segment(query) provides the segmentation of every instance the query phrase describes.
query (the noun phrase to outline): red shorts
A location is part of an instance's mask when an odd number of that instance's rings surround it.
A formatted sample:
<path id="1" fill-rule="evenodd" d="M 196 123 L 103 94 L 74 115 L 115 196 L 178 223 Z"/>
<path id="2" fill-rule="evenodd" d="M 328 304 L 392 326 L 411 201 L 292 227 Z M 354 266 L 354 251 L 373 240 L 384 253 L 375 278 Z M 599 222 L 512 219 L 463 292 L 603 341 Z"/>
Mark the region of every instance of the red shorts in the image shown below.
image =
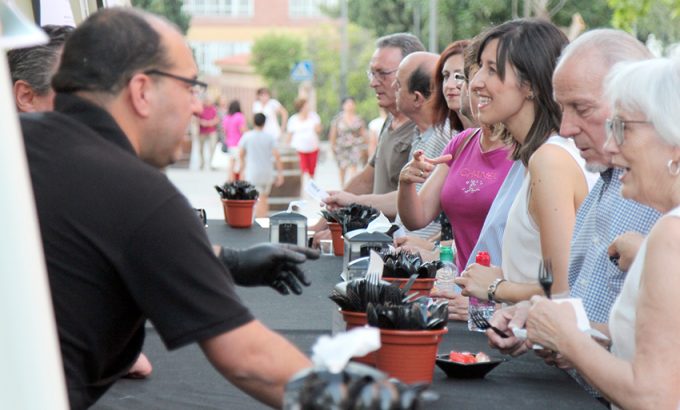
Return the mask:
<path id="1" fill-rule="evenodd" d="M 315 150 L 317 151 L 306 153 L 298 152 L 300 167 L 302 174 L 307 173 L 313 178 L 315 173 L 315 169 L 316 167 L 318 155 L 319 150 Z"/>

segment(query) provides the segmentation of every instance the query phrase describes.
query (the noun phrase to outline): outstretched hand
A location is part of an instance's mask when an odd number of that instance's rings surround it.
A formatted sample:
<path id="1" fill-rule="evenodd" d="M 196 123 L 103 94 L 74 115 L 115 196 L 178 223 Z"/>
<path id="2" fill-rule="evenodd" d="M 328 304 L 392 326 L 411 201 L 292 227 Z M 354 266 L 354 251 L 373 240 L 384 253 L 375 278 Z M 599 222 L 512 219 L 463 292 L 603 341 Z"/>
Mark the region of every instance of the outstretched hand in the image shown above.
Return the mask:
<path id="1" fill-rule="evenodd" d="M 451 160 L 452 156 L 451 153 L 434 158 L 429 158 L 425 156 L 424 151 L 419 149 L 414 152 L 412 160 L 407 163 L 401 170 L 399 179 L 400 183 L 406 183 L 410 184 L 417 183 L 423 183 L 428 177 L 438 164 L 445 163 Z"/>
<path id="2" fill-rule="evenodd" d="M 300 268 L 300 264 L 304 263 L 307 259 L 318 259 L 320 251 L 289 244 L 273 244 L 265 243 L 241 250 L 223 249 L 221 257 L 224 264 L 229 268 L 236 283 L 242 286 L 270 286 L 280 293 L 285 295 L 290 293 L 301 294 L 302 290 L 300 283 L 307 287 L 311 284 L 304 273 Z"/>

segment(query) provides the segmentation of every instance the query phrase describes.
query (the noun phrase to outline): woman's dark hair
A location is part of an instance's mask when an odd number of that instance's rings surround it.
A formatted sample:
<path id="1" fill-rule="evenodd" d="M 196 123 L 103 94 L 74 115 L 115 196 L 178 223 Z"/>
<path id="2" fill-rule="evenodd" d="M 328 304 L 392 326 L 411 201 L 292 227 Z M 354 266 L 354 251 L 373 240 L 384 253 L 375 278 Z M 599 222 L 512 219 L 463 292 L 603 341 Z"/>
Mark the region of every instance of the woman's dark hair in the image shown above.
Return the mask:
<path id="1" fill-rule="evenodd" d="M 459 131 L 463 129 L 463 125 L 458 113 L 449 109 L 445 98 L 443 94 L 443 76 L 442 71 L 446 62 L 451 56 L 463 54 L 466 48 L 469 44 L 469 40 L 459 40 L 448 45 L 446 49 L 442 52 L 436 65 L 433 77 L 432 94 L 431 100 L 433 117 L 433 124 L 442 126 L 448 118 L 451 130 L 457 130 Z"/>
<path id="2" fill-rule="evenodd" d="M 498 39 L 496 62 L 498 75 L 504 82 L 506 71 L 506 62 L 510 63 L 517 77 L 519 84 L 528 86 L 531 90 L 535 107 L 535 117 L 531 127 L 521 146 L 514 141 L 515 147 L 512 154 L 513 160 L 521 160 L 526 166 L 531 155 L 547 140 L 551 133 L 559 129 L 561 118 L 561 112 L 560 108 L 553 98 L 552 75 L 558 58 L 562 50 L 568 43 L 567 37 L 555 26 L 549 22 L 537 19 L 516 19 L 492 28 L 487 32 L 481 42 L 476 59 L 477 63 L 481 64 L 481 55 L 486 46 L 493 40 Z"/>
<path id="3" fill-rule="evenodd" d="M 234 114 L 238 112 L 241 112 L 241 108 L 240 103 L 238 100 L 232 100 L 229 105 L 228 110 L 228 114 L 230 115 Z"/>
<path id="4" fill-rule="evenodd" d="M 164 42 L 159 34 L 149 23 L 150 18 L 161 19 L 150 14 L 131 8 L 116 7 L 100 10 L 82 23 L 70 36 L 65 45 L 59 69 L 52 79 L 52 86 L 56 92 L 92 91 L 115 94 L 119 92 L 136 73 L 151 69 L 167 69 L 172 67 Z"/>

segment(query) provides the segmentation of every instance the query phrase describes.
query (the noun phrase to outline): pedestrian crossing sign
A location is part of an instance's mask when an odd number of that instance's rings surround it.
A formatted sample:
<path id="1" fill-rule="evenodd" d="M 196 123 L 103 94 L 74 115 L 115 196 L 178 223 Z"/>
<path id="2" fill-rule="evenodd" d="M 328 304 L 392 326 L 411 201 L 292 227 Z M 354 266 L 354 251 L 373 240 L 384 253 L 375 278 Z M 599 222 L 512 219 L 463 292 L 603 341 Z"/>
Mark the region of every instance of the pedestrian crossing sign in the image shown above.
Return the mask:
<path id="1" fill-rule="evenodd" d="M 314 75 L 313 70 L 313 63 L 308 60 L 298 62 L 291 71 L 291 79 L 294 81 L 311 81 Z"/>

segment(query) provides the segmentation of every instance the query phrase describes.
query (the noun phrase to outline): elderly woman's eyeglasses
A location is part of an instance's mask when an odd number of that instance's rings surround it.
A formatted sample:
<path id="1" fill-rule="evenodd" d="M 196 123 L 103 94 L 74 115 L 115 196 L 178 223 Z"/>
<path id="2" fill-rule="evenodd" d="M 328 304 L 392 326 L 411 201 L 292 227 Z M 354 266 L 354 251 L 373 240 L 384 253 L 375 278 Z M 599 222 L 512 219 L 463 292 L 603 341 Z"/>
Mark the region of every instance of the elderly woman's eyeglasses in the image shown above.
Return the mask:
<path id="1" fill-rule="evenodd" d="M 369 80 L 369 81 L 373 81 L 373 79 L 375 79 L 380 82 L 384 82 L 387 78 L 390 75 L 394 73 L 399 69 L 395 67 L 395 69 L 383 71 L 381 70 L 375 71 L 371 70 L 367 70 L 366 73 Z"/>
<path id="2" fill-rule="evenodd" d="M 143 74 L 150 75 L 157 75 L 166 77 L 174 79 L 185 83 L 191 85 L 191 90 L 193 95 L 197 97 L 201 97 L 205 92 L 207 90 L 208 84 L 197 80 L 192 78 L 188 78 L 163 71 L 155 69 L 145 70 Z"/>
<path id="3" fill-rule="evenodd" d="M 608 138 L 613 138 L 617 145 L 622 145 L 624 141 L 624 134 L 625 128 L 627 123 L 644 123 L 648 124 L 652 122 L 646 121 L 624 120 L 618 117 L 614 117 L 614 118 L 606 120 L 606 124 L 605 126 Z"/>

